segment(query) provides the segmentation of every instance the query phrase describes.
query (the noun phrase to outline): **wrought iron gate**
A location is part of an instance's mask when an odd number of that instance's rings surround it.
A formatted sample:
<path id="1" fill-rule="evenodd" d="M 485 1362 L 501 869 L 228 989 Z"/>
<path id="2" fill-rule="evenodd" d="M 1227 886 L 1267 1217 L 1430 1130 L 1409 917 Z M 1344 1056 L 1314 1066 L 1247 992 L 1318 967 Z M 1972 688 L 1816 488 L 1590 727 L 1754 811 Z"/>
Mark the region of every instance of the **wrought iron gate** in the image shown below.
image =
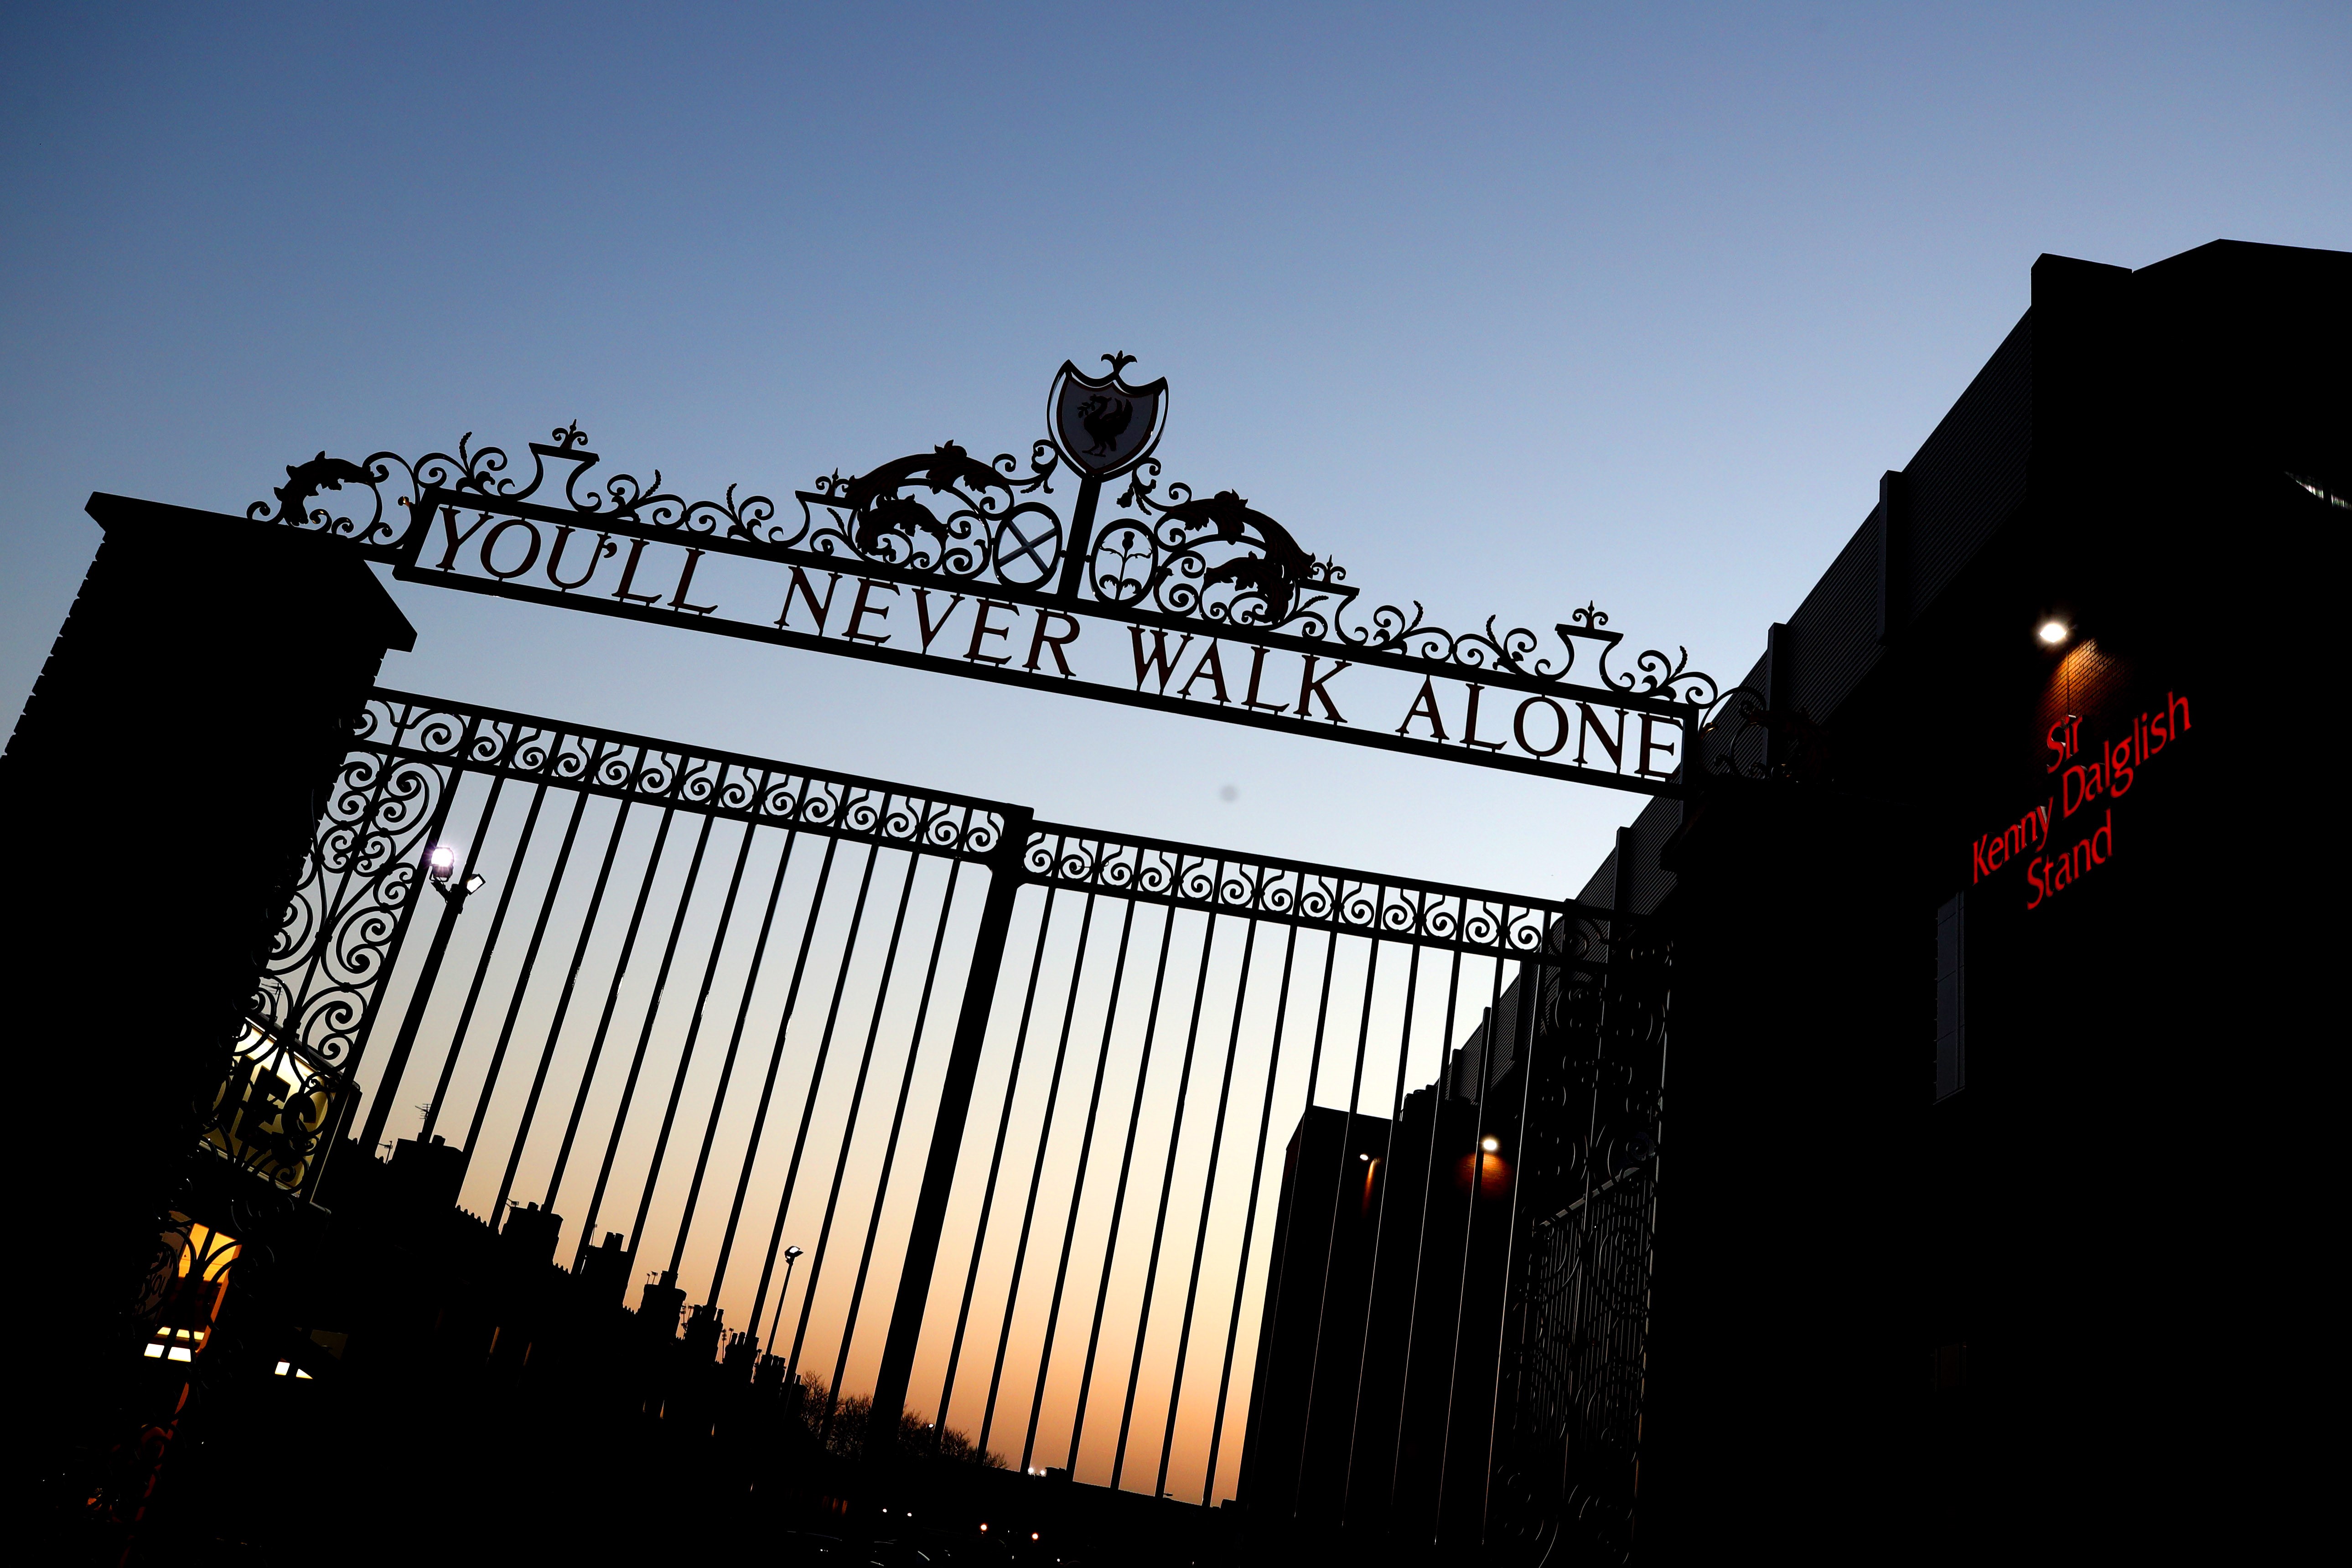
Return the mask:
<path id="1" fill-rule="evenodd" d="M 827 1436 L 855 1417 L 882 1434 L 902 1402 L 912 1438 L 1019 1468 L 1213 1504 L 1240 1486 L 1244 1437 L 1263 1447 L 1284 1417 L 1262 1373 L 1295 1300 L 1314 1302 L 1300 1448 L 1347 1442 L 1350 1476 L 1332 1506 L 1254 1481 L 1253 1510 L 1549 1542 L 1561 1512 L 1630 1488 L 1662 1042 L 1657 994 L 1625 1001 L 1623 920 L 1609 910 L 1035 822 L 1023 807 L 381 690 L 356 736 L 254 1012 L 243 1094 L 215 1142 L 291 1190 L 339 1179 L 321 1161 L 330 1126 L 357 1133 L 338 1160 L 383 1155 L 446 1181 L 447 1195 L 548 1257 L 673 1321 L 688 1300 L 703 1344 L 776 1357 Z M 1438 1479 L 1427 1508 L 1405 1498 L 1409 1434 L 1437 1420 Z M 1352 1378 L 1344 1427 L 1320 1414 Z M 1352 1288 L 1343 1277 L 1350 1246 L 1371 1261 Z M 1402 1333 L 1395 1377 L 1375 1352 Z"/>

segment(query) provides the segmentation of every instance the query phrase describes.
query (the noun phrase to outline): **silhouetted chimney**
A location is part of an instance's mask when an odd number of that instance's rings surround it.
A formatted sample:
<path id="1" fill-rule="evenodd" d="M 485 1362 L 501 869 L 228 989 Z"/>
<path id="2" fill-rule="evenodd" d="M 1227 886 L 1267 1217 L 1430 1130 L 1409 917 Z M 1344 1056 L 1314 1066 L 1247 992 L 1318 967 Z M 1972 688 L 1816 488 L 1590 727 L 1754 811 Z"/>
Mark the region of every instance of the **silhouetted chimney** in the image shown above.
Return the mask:
<path id="1" fill-rule="evenodd" d="M 515 1259 L 541 1264 L 552 1262 L 562 1222 L 562 1217 L 551 1211 L 541 1211 L 535 1203 L 521 1206 L 510 1205 L 501 1235 Z"/>
<path id="2" fill-rule="evenodd" d="M 634 1259 L 625 1247 L 622 1233 L 607 1231 L 601 1246 L 582 1255 L 575 1273 L 582 1282 L 582 1292 L 601 1304 L 621 1304 Z"/>
<path id="3" fill-rule="evenodd" d="M 420 1211 L 436 1211 L 455 1207 L 468 1163 L 465 1151 L 447 1144 L 437 1133 L 427 1143 L 405 1139 L 395 1143 L 390 1168 L 390 1183 L 400 1202 Z"/>
<path id="4" fill-rule="evenodd" d="M 692 1308 L 685 1332 L 688 1362 L 694 1363 L 707 1363 L 715 1357 L 722 1329 L 722 1310 L 707 1301 Z"/>
<path id="5" fill-rule="evenodd" d="M 675 1286 L 675 1272 L 665 1270 L 656 1281 L 645 1288 L 638 1312 L 640 1329 L 650 1337 L 662 1342 L 668 1342 L 676 1337 L 678 1316 L 684 1306 L 684 1292 Z"/>

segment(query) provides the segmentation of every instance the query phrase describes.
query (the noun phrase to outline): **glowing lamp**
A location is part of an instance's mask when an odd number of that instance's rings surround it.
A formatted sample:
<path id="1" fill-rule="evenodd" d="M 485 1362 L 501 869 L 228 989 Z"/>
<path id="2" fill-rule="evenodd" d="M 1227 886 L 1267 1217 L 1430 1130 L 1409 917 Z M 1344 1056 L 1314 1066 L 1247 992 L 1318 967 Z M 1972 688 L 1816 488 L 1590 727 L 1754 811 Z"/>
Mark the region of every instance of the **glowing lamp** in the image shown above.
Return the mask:
<path id="1" fill-rule="evenodd" d="M 2069 635 L 2069 627 L 2055 618 L 2045 621 L 2038 629 L 2037 636 L 2045 644 L 2054 646 L 2063 642 Z"/>
<path id="2" fill-rule="evenodd" d="M 1499 1142 L 1497 1139 L 1490 1136 L 1482 1140 L 1481 1145 L 1482 1149 L 1488 1152 L 1497 1152 L 1499 1148 Z"/>

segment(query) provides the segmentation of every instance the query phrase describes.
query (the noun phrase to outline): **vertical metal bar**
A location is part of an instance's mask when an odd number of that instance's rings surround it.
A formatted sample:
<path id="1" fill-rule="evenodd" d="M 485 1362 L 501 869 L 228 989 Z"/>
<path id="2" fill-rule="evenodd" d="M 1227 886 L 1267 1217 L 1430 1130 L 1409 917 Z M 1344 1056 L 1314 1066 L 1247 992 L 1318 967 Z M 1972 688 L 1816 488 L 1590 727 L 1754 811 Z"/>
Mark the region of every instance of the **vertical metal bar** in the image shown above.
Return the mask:
<path id="1" fill-rule="evenodd" d="M 812 1271 L 805 1288 L 790 1365 L 796 1367 L 829 1245 L 829 1238 L 858 1124 L 863 1100 L 920 858 L 919 854 L 909 853 L 869 1019 L 869 1026 L 837 1149 L 836 1164 L 817 1242 L 811 1258 Z M 821 1435 L 829 1436 L 833 1413 L 838 1403 L 841 1372 L 848 1355 L 849 1342 L 845 1334 L 841 1341 L 835 1374 L 829 1388 Z"/>
<path id="2" fill-rule="evenodd" d="M 941 899 L 940 919 L 934 935 L 916 1015 L 908 1037 L 908 1052 L 890 1129 L 878 1173 L 858 1268 L 842 1332 L 842 1342 L 845 1348 L 854 1339 L 904 1122 L 904 1119 L 921 1049 L 928 1015 L 962 861 L 952 858 Z M 833 1384 L 837 1390 L 845 1369 L 837 1362 Z M 966 807 L 964 827 L 969 828 L 971 810 Z"/>
<path id="3" fill-rule="evenodd" d="M 1401 1371 L 1397 1432 L 1392 1452 L 1390 1494 L 1392 1510 L 1402 1480 L 1402 1456 L 1411 1396 L 1413 1350 L 1418 1330 L 1418 1309 L 1423 1272 L 1427 1263 L 1427 1227 L 1438 1157 L 1438 1132 L 1448 1096 L 1445 1077 L 1452 1051 L 1463 954 L 1458 947 L 1452 953 L 1444 1020 L 1441 1035 L 1440 1076 L 1433 1088 L 1429 1142 L 1423 1163 L 1423 1184 L 1419 1209 L 1420 1220 L 1414 1256 L 1413 1285 Z M 1466 899 L 1462 900 L 1464 917 L 1456 922 L 1456 930 L 1467 931 Z M 1507 920 L 1500 928 L 1507 931 Z"/>
<path id="4" fill-rule="evenodd" d="M 1301 1117 L 1299 1139 L 1299 1161 L 1293 1172 L 1288 1209 L 1281 1223 L 1289 1240 L 1282 1268 L 1271 1288 L 1279 1290 L 1286 1288 L 1287 1251 L 1297 1246 L 1297 1205 L 1299 1193 L 1308 1179 L 1306 1164 L 1307 1143 L 1304 1134 L 1308 1116 L 1315 1108 L 1336 956 L 1337 927 L 1328 933 L 1319 990 L 1315 1033 L 1312 1042 L 1305 1106 Z M 1297 1516 L 1303 1475 L 1304 1444 L 1312 1409 L 1302 1406 L 1301 1460 L 1294 1471 L 1290 1514 Z M 1270 1344 L 1261 1342 L 1258 1372 L 1262 1375 Z M 1318 1327 L 1314 1353 L 1319 1353 L 1321 1304 L 1318 1297 Z M 1313 1364 L 1311 1352 L 1309 1364 L 1310 1394 Z M 1328 1288 L 1328 1255 L 1327 1251 L 1325 1284 Z"/>
<path id="5" fill-rule="evenodd" d="M 1294 1490 L 1294 1512 L 1298 1491 L 1302 1490 L 1307 1455 L 1311 1449 L 1315 1394 L 1320 1379 L 1323 1332 L 1329 1310 L 1332 1259 L 1336 1252 L 1347 1173 L 1346 1157 L 1352 1143 L 1353 1124 L 1359 1111 L 1370 1021 L 1376 986 L 1381 942 L 1376 930 L 1370 940 L 1348 1109 L 1335 1161 L 1331 1218 L 1324 1255 L 1323 1277 L 1302 1422 L 1299 1478 Z M 1375 911 L 1385 905 L 1384 889 L 1376 889 L 1373 906 Z"/>
<path id="6" fill-rule="evenodd" d="M 1168 1474 L 1210 1217 L 1241 1026 L 1254 951 L 1256 921 L 1251 919 L 1245 925 L 1245 938 L 1209 1154 L 1184 1310 L 1179 1337 L 1155 1496 L 1165 1495 Z"/>
<path id="7" fill-rule="evenodd" d="M 466 862 L 449 878 L 456 889 L 440 888 L 443 902 L 424 964 L 415 984 L 359 1142 L 361 1149 L 373 1152 L 382 1136 L 442 968 L 457 918 L 466 900 L 465 882 L 472 876 L 483 836 L 495 814 L 505 780 L 503 775 L 493 775 L 490 789 L 468 846 Z"/>
<path id="8" fill-rule="evenodd" d="M 1103 1260 L 1072 1431 L 1068 1466 L 1074 1474 L 1091 1389 L 1091 1384 L 1130 1172 L 1135 1140 L 1140 1118 L 1171 941 L 1175 908 L 1171 901 L 1160 940 L 1153 984 L 1118 1181 L 1106 1234 Z M 1140 876 L 1129 881 L 1129 886 L 1140 886 Z"/>
<path id="9" fill-rule="evenodd" d="M 1281 1052 L 1298 928 L 1291 924 L 1286 931 L 1284 960 L 1249 1194 L 1219 1384 L 1202 1500 L 1203 1508 L 1212 1507 L 1235 1346 L 1248 1275 L 1255 1213 L 1260 1194 Z M 1312 1088 L 1310 1081 L 1307 1101 L 1311 1104 Z"/>
<path id="10" fill-rule="evenodd" d="M 641 1060 L 658 1017 L 713 819 L 707 815 L 677 908 L 652 991 L 646 1005 L 636 1054 Z M 695 1027 L 683 1041 L 679 1060 L 629 1236 L 633 1248 L 642 1243 L 646 1218 L 675 1122 L 676 1114 L 697 1041 L 700 1016 L 698 1010 L 694 1018 Z M 625 1117 L 616 1114 L 611 1141 L 616 1144 L 626 1121 Z"/>
<path id="11" fill-rule="evenodd" d="M 1393 1183 L 1391 1172 L 1398 1128 L 1402 1116 L 1417 995 L 1418 973 L 1423 949 L 1417 943 L 1411 948 L 1400 1041 L 1398 1066 L 1382 1156 L 1373 1167 L 1378 1178 L 1379 1194 L 1373 1226 L 1363 1326 L 1349 1436 L 1348 1457 L 1343 1473 L 1340 1512 L 1344 1523 L 1352 1496 L 1352 1483 L 1362 1415 L 1363 1384 L 1368 1365 L 1381 1277 L 1380 1258 L 1385 1237 L 1387 1198 Z"/>
<path id="12" fill-rule="evenodd" d="M 1466 1315 L 1470 1258 L 1475 1230 L 1476 1206 L 1484 1176 L 1485 1119 L 1494 1051 L 1494 1037 L 1499 1013 L 1501 965 L 1498 962 L 1495 979 L 1496 995 L 1482 1044 L 1471 1155 L 1472 1166 L 1465 1213 L 1465 1229 L 1454 1318 L 1453 1353 L 1449 1363 L 1446 1412 L 1441 1432 L 1431 1539 L 1433 1546 L 1440 1540 L 1445 1514 L 1445 1485 L 1450 1468 L 1451 1430 L 1461 1374 L 1461 1342 Z M 1515 1042 L 1519 1038 L 1523 1023 L 1532 1017 L 1533 1000 L 1528 994 L 1528 969 L 1515 982 L 1521 991 L 1513 1011 L 1512 1028 Z M 1517 1055 L 1524 1077 L 1528 1053 L 1521 1050 Z"/>
<path id="13" fill-rule="evenodd" d="M 625 799 L 619 806 L 558 1000 L 518 1128 L 514 1133 L 500 1185 L 489 1216 L 494 1226 L 500 1223 L 568 1010 L 625 828 L 631 803 Z M 672 814 L 665 810 L 627 932 L 632 942 L 656 869 Z"/>
<path id="14" fill-rule="evenodd" d="M 1072 510 L 1068 540 L 1062 561 L 1057 596 L 1064 601 L 1076 601 L 1084 577 L 1101 486 L 1100 478 L 1090 474 L 1082 478 Z"/>
<path id="15" fill-rule="evenodd" d="M 1045 895 L 1020 1020 L 1015 1036 L 990 1164 L 978 1216 L 973 1227 L 967 1275 L 947 1363 L 935 1431 L 944 1434 L 992 1212 L 1004 1144 L 1019 1085 L 1021 1069 L 1058 889 L 1049 886 Z"/>
<path id="16" fill-rule="evenodd" d="M 805 917 L 792 978 L 773 1040 L 761 1100 L 739 1173 L 739 1180 L 709 1295 L 716 1299 L 735 1236 L 752 1169 L 762 1141 L 766 1116 L 821 915 L 832 869 L 841 841 L 828 837 Z M 752 1312 L 753 1327 L 762 1313 L 787 1205 L 780 1202 L 776 1225 L 764 1261 Z"/>
<path id="17" fill-rule="evenodd" d="M 1127 900 L 1090 1095 L 1087 1120 L 1078 1153 L 1054 1290 L 1040 1355 L 1038 1372 L 1020 1466 L 1024 1473 L 1030 1468 L 1058 1321 L 1105 1079 L 1136 906 L 1134 900 Z"/>
<path id="18" fill-rule="evenodd" d="M 740 885 L 757 832 L 757 824 L 747 822 L 710 947 L 688 1032 L 688 1042 L 698 1037 L 731 923 Z M 730 1037 L 677 1230 L 677 1247 L 682 1252 L 694 1219 L 718 1126 L 724 1108 L 741 1037 L 741 1012 L 739 1008 L 738 1024 Z M 745 1005 L 759 968 L 756 952 L 745 979 L 744 996 Z M 767 775 L 763 773 L 759 789 L 750 797 L 756 801 L 765 795 Z M 772 894 L 768 910 L 772 915 Z M 583 1231 L 583 1246 L 588 1235 Z"/>
<path id="19" fill-rule="evenodd" d="M 520 1014 L 576 837 L 590 797 L 584 790 L 575 795 L 574 804 L 524 957 L 511 993 L 508 1009 L 468 1128 L 465 1146 L 470 1163 L 499 1078 L 505 1056 Z"/>
<path id="20" fill-rule="evenodd" d="M 444 1104 L 503 925 L 517 888 L 548 787 L 543 780 L 536 786 L 478 963 L 418 1136 L 419 1142 L 430 1142 Z"/>
<path id="21" fill-rule="evenodd" d="M 634 950 L 658 870 L 675 807 L 664 810 L 620 950 L 608 982 L 607 991 L 553 1165 L 544 1189 L 542 1209 L 554 1210 L 588 1098 L 591 1094 Z M 690 896 L 710 832 L 710 818 L 705 817 L 694 851 L 686 886 L 687 895 Z M 581 1247 L 583 1251 L 597 1217 L 592 1213 L 583 1225 Z M 584 952 L 589 931 L 583 926 L 582 945 Z M 620 826 L 616 821 L 616 843 Z"/>
<path id="22" fill-rule="evenodd" d="M 1172 1187 L 1207 977 L 1216 931 L 1217 917 L 1213 910 L 1207 917 L 1181 1067 L 1180 1070 L 1166 1161 L 1134 1343 L 1118 1442 L 1115 1451 L 1111 1487 L 1118 1489 L 1127 1447 L 1164 1236 L 1166 1216 Z M 1213 890 L 1222 881 L 1223 863 L 1219 862 L 1216 878 L 1209 884 Z"/>
<path id="23" fill-rule="evenodd" d="M 611 977 L 604 1005 L 555 1161 L 548 1181 L 542 1208 L 554 1209 L 587 1101 L 592 1091 L 645 909 L 659 863 L 659 854 L 671 814 L 667 810 L 621 952 Z M 677 905 L 680 921 L 692 895 L 715 819 L 705 815 Z M 728 891 L 727 911 L 730 913 L 750 837 L 748 829 Z M 582 1225 L 580 1247 L 584 1253 L 598 1216 L 592 1212 Z M 646 1016 L 649 1021 L 657 1005 L 662 986 L 658 981 Z M 720 929 L 722 941 L 726 917 L 722 914 Z M 661 973 L 666 980 L 667 970 L 667 957 Z M 674 948 L 677 934 L 674 927 L 671 942 Z"/>
<path id="24" fill-rule="evenodd" d="M 1479 1541 L 1484 1543 L 1491 1505 L 1493 1460 L 1496 1440 L 1502 1384 L 1500 1351 L 1511 1305 L 1511 1278 L 1517 1256 L 1518 1204 L 1524 1184 L 1524 1162 L 1533 1079 L 1537 1011 L 1542 993 L 1542 977 L 1547 965 L 1539 958 L 1528 972 L 1536 994 L 1527 1010 L 1529 1016 L 1518 1063 L 1523 1086 L 1513 1152 L 1512 1203 L 1506 1217 L 1506 1250 L 1499 1279 L 1497 1312 L 1497 1357 L 1494 1371 L 1479 1524 Z"/>
<path id="25" fill-rule="evenodd" d="M 842 951 L 834 990 L 813 1066 L 803 1112 L 777 1207 L 769 1251 L 772 1259 L 778 1246 L 790 1207 L 824 1077 L 845 991 L 879 851 L 869 844 Z M 797 1377 L 796 1363 L 787 1372 L 788 1384 Z M 804 1304 L 812 1296 L 812 1288 L 804 1286 Z M 813 907 L 810 920 L 814 922 L 818 913 Z"/>
<path id="26" fill-rule="evenodd" d="M 729 1060 L 730 1065 L 745 1030 L 750 1011 L 798 833 L 796 828 L 787 832 L 765 904 L 760 930 L 744 978 L 729 1046 Z M 716 1300 L 724 1275 L 734 1235 L 734 1220 L 742 1202 L 740 1184 L 707 1300 Z M 774 1079 L 775 1057 L 773 1052 L 745 1156 L 744 1178 L 748 1178 L 751 1153 L 755 1152 Z M 707 1131 L 703 1156 L 708 1157 L 711 1134 Z M 715 1131 L 717 1110 L 715 1106 L 712 1124 Z M 749 1327 L 756 1331 L 756 1320 Z"/>
<path id="27" fill-rule="evenodd" d="M 1024 860 L 1034 816 L 1026 807 L 1004 809 L 1003 838 L 991 862 L 992 881 L 982 914 L 950 1057 L 942 1081 L 940 1102 L 869 1417 L 868 1452 L 893 1447 L 927 1303 L 940 1241 L 1016 892 L 1025 878 Z"/>
<path id="28" fill-rule="evenodd" d="M 1025 1265 L 1025 1258 L 1058 1098 L 1091 930 L 1091 920 L 1097 895 L 1090 891 L 1085 900 L 1055 1057 L 1041 1124 L 1020 1234 L 1007 1291 L 987 1399 L 977 1441 L 978 1447 L 984 1455 L 1001 1385 L 1009 1336 Z"/>

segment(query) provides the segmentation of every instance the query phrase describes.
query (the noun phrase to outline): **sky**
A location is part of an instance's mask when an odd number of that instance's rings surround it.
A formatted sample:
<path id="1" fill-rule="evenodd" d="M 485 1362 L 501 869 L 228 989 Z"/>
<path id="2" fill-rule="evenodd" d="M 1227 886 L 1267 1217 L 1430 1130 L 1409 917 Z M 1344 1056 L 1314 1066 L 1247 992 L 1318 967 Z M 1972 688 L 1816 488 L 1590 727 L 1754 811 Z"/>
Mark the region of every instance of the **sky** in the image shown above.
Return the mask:
<path id="1" fill-rule="evenodd" d="M 576 420 L 614 465 L 702 496 L 736 482 L 772 494 L 955 438 L 975 451 L 1026 450 L 1055 366 L 1117 348 L 1171 382 L 1168 475 L 1244 494 L 1376 599 L 1423 603 L 1435 622 L 1548 626 L 1593 601 L 1629 636 L 1735 680 L 2027 304 L 2030 265 L 2044 250 L 2137 267 L 2219 237 L 2339 247 L 2352 242 L 2352 14 L 2335 5 L 1660 7 L 434 7 L 11 8 L 1 37 L 0 454 L 16 495 L 0 549 L 0 688 L 26 692 L 99 536 L 79 508 L 92 489 L 237 512 L 310 454 L 522 444 Z M 384 668 L 397 686 L 1018 801 L 1059 819 L 1554 896 L 1580 889 L 1639 798 L 398 584 L 420 645 Z"/>
<path id="2" fill-rule="evenodd" d="M 2028 305 L 2031 265 L 2045 251 L 2137 268 L 2219 237 L 2352 248 L 2352 11 L 2339 4 L 1666 6 L 436 6 L 9 7 L 0 40 L 0 463 L 14 498 L 0 533 L 0 695 L 27 693 L 100 537 L 80 506 L 92 489 L 238 513 L 308 456 L 523 445 L 576 421 L 605 461 L 698 498 L 737 485 L 773 495 L 954 439 L 977 453 L 1028 450 L 1055 369 L 1118 349 L 1171 384 L 1167 477 L 1244 495 L 1379 602 L 1422 603 L 1437 624 L 1549 626 L 1593 602 L 1630 637 L 1735 681 Z M 1581 889 L 1640 797 L 394 583 L 420 638 L 382 678 L 406 689 L 1027 805 L 1052 820 L 1557 898 Z"/>

